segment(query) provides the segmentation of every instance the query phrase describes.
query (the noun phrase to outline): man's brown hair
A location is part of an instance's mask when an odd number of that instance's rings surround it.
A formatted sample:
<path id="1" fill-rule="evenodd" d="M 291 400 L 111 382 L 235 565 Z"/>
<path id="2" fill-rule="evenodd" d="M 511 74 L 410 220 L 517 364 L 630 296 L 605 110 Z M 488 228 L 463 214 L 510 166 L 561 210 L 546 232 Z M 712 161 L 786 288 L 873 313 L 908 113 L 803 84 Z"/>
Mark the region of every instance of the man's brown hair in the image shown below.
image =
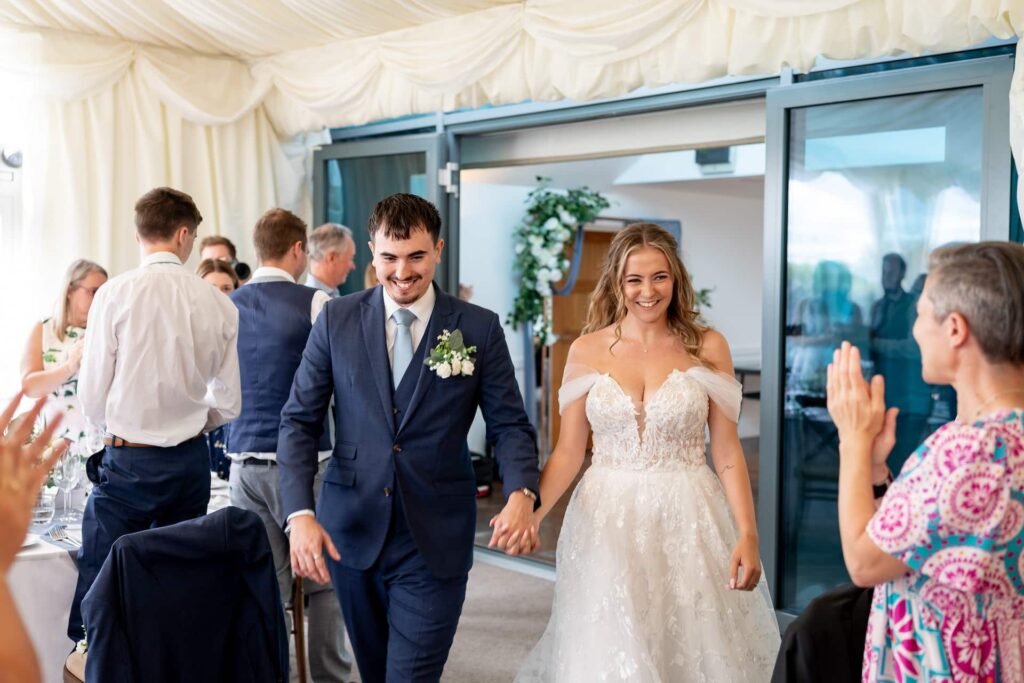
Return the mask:
<path id="1" fill-rule="evenodd" d="M 289 211 L 279 208 L 275 208 L 268 211 L 257 221 L 254 231 L 254 245 L 257 256 L 261 261 L 274 260 L 282 258 L 296 242 L 301 242 L 305 248 L 307 241 L 307 225 L 298 217 Z"/>
<path id="2" fill-rule="evenodd" d="M 228 249 L 231 259 L 237 259 L 237 253 L 236 248 L 232 241 L 226 237 L 218 235 L 204 237 L 200 242 L 199 245 L 200 254 L 207 247 L 224 245 Z"/>
<path id="3" fill-rule="evenodd" d="M 426 230 L 431 236 L 434 243 L 438 242 L 441 226 L 441 220 L 438 210 L 431 202 L 412 194 L 398 193 L 387 197 L 378 202 L 374 207 L 368 221 L 368 232 L 372 242 L 378 231 L 382 231 L 384 235 L 391 239 L 408 240 L 413 231 L 420 229 Z"/>
<path id="4" fill-rule="evenodd" d="M 168 187 L 158 187 L 144 194 L 135 204 L 135 224 L 137 233 L 142 240 L 149 243 L 170 241 L 181 226 L 187 226 L 194 233 L 203 218 L 190 195 Z"/>

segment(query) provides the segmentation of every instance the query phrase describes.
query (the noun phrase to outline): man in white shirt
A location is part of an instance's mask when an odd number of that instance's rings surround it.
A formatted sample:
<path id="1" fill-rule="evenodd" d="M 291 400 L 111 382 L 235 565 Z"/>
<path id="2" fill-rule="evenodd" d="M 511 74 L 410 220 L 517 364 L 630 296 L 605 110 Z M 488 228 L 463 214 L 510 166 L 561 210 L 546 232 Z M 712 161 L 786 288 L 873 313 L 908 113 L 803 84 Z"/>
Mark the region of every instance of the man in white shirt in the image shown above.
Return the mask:
<path id="1" fill-rule="evenodd" d="M 334 223 L 326 223 L 316 228 L 311 234 L 309 241 L 309 273 L 305 282 L 307 286 L 314 287 L 326 293 L 333 299 L 339 295 L 338 288 L 346 281 L 348 276 L 355 268 L 354 257 L 356 248 L 352 233 L 348 227 Z"/>
<path id="2" fill-rule="evenodd" d="M 290 212 L 279 208 L 266 212 L 255 225 L 253 241 L 260 264 L 249 283 L 230 295 L 239 312 L 238 346 L 243 402 L 242 414 L 226 428 L 227 456 L 231 460 L 230 485 L 230 504 L 257 513 L 264 522 L 274 558 L 282 598 L 289 605 L 293 580 L 288 539 L 283 530 L 285 522 L 279 492 L 276 453 L 281 408 L 285 405 L 312 326 L 330 297 L 322 291 L 295 283 L 307 266 L 306 223 Z M 309 672 L 314 683 L 333 683 L 349 680 L 353 663 L 345 645 L 345 632 L 340 606 L 332 587 L 307 582 Z M 331 455 L 330 430 L 322 429 L 319 446 L 320 477 Z M 291 651 L 292 657 L 305 655 Z"/>
<path id="3" fill-rule="evenodd" d="M 81 603 L 115 541 L 122 535 L 202 516 L 208 507 L 210 484 L 208 447 L 201 434 L 233 420 L 242 410 L 237 349 L 238 312 L 227 297 L 182 266 L 191 253 L 202 217 L 189 195 L 170 188 L 157 188 L 145 194 L 135 205 L 136 238 L 143 258 L 140 267 L 110 280 L 93 301 L 77 390 L 84 415 L 94 424 L 105 428 L 105 449 L 98 469 L 99 479 L 86 505 L 78 560 L 79 578 L 67 632 L 75 642 L 83 637 Z"/>

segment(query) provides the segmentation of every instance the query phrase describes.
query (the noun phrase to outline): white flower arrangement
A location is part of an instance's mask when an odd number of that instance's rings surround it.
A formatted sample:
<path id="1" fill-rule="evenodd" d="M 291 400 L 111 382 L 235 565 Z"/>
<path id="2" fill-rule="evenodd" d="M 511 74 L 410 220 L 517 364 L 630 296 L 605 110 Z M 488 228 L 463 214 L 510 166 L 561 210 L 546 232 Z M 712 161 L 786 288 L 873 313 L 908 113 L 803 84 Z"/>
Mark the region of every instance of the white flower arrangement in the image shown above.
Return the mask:
<path id="1" fill-rule="evenodd" d="M 429 357 L 424 362 L 432 372 L 436 373 L 439 378 L 444 379 L 454 376 L 472 376 L 475 370 L 475 363 L 472 356 L 476 351 L 476 346 L 466 346 L 461 331 L 457 330 L 452 331 L 444 330 L 437 338 L 439 342 L 430 352 Z"/>
<path id="2" fill-rule="evenodd" d="M 592 221 L 609 203 L 602 195 L 584 188 L 570 189 L 566 193 L 547 188 L 548 179 L 538 178 L 538 187 L 529 194 L 527 215 L 515 232 L 515 268 L 520 274 L 520 288 L 508 320 L 513 327 L 528 322 L 532 324 L 536 340 L 543 345 L 554 342 L 550 316 L 545 313 L 545 300 L 554 294 L 554 284 L 562 280 L 570 266 L 568 251 L 578 226 Z"/>

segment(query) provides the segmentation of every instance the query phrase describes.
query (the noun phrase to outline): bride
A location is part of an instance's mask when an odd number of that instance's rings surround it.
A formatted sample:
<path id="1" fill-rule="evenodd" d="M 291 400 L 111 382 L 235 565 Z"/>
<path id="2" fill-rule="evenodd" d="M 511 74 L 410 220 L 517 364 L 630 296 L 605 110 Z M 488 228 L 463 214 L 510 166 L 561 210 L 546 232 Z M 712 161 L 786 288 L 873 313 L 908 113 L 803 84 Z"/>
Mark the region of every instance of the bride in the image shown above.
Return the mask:
<path id="1" fill-rule="evenodd" d="M 723 335 L 698 323 L 693 288 L 670 233 L 652 224 L 634 224 L 616 235 L 590 304 L 585 332 L 571 347 L 559 398 L 562 419 L 558 441 L 541 475 L 537 525 L 564 493 L 581 469 L 590 431 L 594 433 L 592 463 L 571 496 L 557 546 L 557 579 L 551 620 L 516 680 L 574 682 L 624 680 L 640 682 L 725 681 L 767 681 L 781 640 L 761 568 L 751 489 L 737 430 L 742 388 L 732 376 L 731 354 Z M 499 539 L 528 552 L 536 539 Z M 705 427 L 710 428 L 713 472 L 705 456 Z"/>

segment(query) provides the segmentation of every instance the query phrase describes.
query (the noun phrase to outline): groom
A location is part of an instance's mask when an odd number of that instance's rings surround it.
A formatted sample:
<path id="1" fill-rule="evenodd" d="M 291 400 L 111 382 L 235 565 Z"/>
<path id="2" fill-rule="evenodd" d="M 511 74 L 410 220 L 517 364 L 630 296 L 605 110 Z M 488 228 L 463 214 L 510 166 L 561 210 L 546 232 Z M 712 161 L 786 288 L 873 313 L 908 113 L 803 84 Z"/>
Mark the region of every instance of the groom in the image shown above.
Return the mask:
<path id="1" fill-rule="evenodd" d="M 494 313 L 463 302 L 441 291 L 431 282 L 443 248 L 439 215 L 432 203 L 410 194 L 395 194 L 377 203 L 367 225 L 379 286 L 329 302 L 313 328 L 281 418 L 278 446 L 280 488 L 289 526 L 293 572 L 323 583 L 331 579 L 338 594 L 362 679 L 368 683 L 388 681 L 439 681 L 461 613 L 472 556 L 476 513 L 474 472 L 463 445 L 478 407 L 482 410 L 501 470 L 508 499 L 494 526 L 521 537 L 537 538 L 532 513 L 537 506 L 538 472 L 535 432 L 527 420 L 501 324 Z M 443 377 L 425 364 L 443 331 L 460 331 L 466 347 L 476 347 L 468 371 Z M 335 398 L 335 444 L 315 513 L 313 483 L 317 470 L 317 439 L 333 394 Z"/>

